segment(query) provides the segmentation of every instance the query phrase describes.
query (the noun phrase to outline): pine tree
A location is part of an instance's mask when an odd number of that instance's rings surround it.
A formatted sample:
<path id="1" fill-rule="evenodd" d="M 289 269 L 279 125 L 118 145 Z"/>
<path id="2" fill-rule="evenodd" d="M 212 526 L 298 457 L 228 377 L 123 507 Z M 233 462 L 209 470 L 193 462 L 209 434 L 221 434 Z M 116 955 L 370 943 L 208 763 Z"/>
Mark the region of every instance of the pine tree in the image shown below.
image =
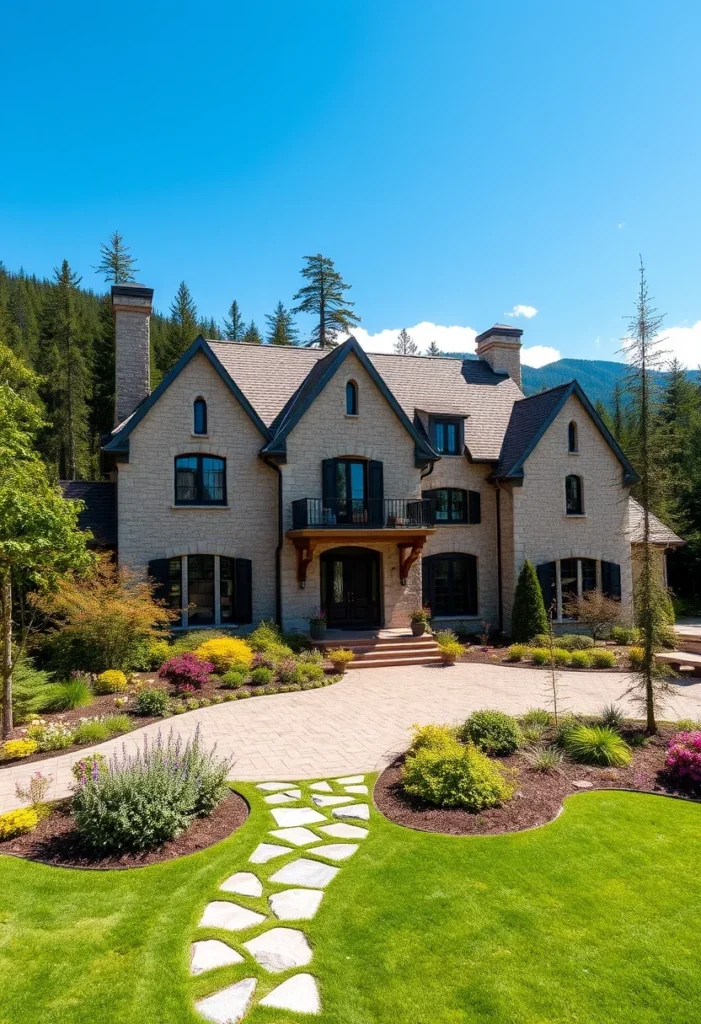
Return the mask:
<path id="1" fill-rule="evenodd" d="M 223 332 L 226 339 L 241 342 L 246 331 L 246 326 L 241 314 L 237 300 L 234 298 L 229 309 L 229 318 L 224 320 L 223 325 Z"/>
<path id="2" fill-rule="evenodd" d="M 298 334 L 294 321 L 292 313 L 284 307 L 283 303 L 279 300 L 272 315 L 266 315 L 266 321 L 268 325 L 267 343 L 277 345 L 296 345 Z"/>
<path id="3" fill-rule="evenodd" d="M 111 296 L 107 294 L 100 299 L 98 330 L 94 334 L 92 352 L 92 375 L 93 381 L 91 403 L 91 428 L 98 447 L 102 436 L 110 432 L 114 424 L 115 405 L 115 332 Z"/>
<path id="4" fill-rule="evenodd" d="M 206 339 L 215 340 L 221 340 L 222 336 L 219 328 L 214 318 L 210 317 L 202 320 L 199 331 Z"/>
<path id="5" fill-rule="evenodd" d="M 408 333 L 405 328 L 401 328 L 394 346 L 394 353 L 402 355 L 414 355 L 418 353 L 418 347 L 412 338 Z"/>
<path id="6" fill-rule="evenodd" d="M 514 642 L 519 643 L 530 643 L 537 635 L 547 633 L 548 629 L 548 617 L 545 607 L 542 592 L 535 569 L 531 562 L 526 560 L 521 569 L 517 583 L 514 598 L 511 635 Z"/>
<path id="7" fill-rule="evenodd" d="M 619 382 L 617 381 L 614 386 L 613 401 L 613 421 L 612 423 L 614 435 L 620 443 L 623 434 L 624 422 L 624 418 L 622 402 L 622 390 Z"/>
<path id="8" fill-rule="evenodd" d="M 136 259 L 131 256 L 129 248 L 123 244 L 123 236 L 115 230 L 107 243 L 101 243 L 100 248 L 101 257 L 99 265 L 94 268 L 95 272 L 103 274 L 105 280 L 114 284 L 129 282 L 135 280 L 134 276 L 138 271 L 136 264 Z"/>
<path id="9" fill-rule="evenodd" d="M 160 368 L 165 374 L 174 365 L 182 354 L 192 343 L 198 335 L 198 318 L 196 306 L 185 282 L 181 281 L 175 297 L 170 307 L 170 316 L 166 336 L 165 350 L 163 354 L 163 362 Z"/>
<path id="10" fill-rule="evenodd" d="M 352 287 L 345 283 L 330 258 L 318 254 L 314 256 L 307 256 L 301 274 L 309 283 L 301 288 L 293 298 L 299 304 L 292 309 L 293 314 L 306 313 L 318 316 L 318 322 L 313 330 L 309 345 L 318 344 L 321 349 L 333 347 L 337 344 L 337 336 L 339 332 L 350 333 L 353 327 L 360 323 L 360 319 L 353 311 L 353 303 L 344 298 L 344 292 Z"/>
<path id="11" fill-rule="evenodd" d="M 441 352 L 435 340 L 433 340 L 427 348 L 426 355 L 431 356 L 440 356 Z"/>
<path id="12" fill-rule="evenodd" d="M 261 334 L 257 326 L 253 320 L 251 320 L 241 340 L 243 343 L 261 345 L 263 341 Z"/>

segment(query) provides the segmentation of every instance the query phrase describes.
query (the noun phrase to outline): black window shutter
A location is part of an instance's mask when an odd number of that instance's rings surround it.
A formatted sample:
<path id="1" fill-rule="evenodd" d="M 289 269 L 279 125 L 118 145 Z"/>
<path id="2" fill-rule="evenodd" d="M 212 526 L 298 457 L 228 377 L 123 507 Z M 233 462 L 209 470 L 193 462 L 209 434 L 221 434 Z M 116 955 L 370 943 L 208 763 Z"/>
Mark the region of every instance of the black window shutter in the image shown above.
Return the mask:
<path id="1" fill-rule="evenodd" d="M 336 511 L 335 503 L 337 495 L 336 486 L 336 461 L 333 459 L 326 459 L 322 461 L 322 489 L 324 505 L 331 507 L 332 511 Z"/>
<path id="2" fill-rule="evenodd" d="M 473 524 L 479 524 L 481 521 L 481 496 L 480 492 L 470 490 L 468 493 L 468 523 Z"/>
<path id="3" fill-rule="evenodd" d="M 236 558 L 235 563 L 234 613 L 235 621 L 240 624 L 252 623 L 252 562 L 248 559 Z"/>
<path id="4" fill-rule="evenodd" d="M 169 596 L 169 559 L 164 558 L 151 560 L 148 565 L 148 572 L 150 576 L 156 584 L 154 591 L 154 598 L 168 602 Z"/>
<path id="5" fill-rule="evenodd" d="M 383 463 L 380 461 L 370 461 L 368 468 L 368 485 L 369 509 L 370 513 L 369 518 L 371 525 L 382 525 L 384 522 L 384 510 L 383 501 L 384 497 L 383 482 Z"/>
<path id="6" fill-rule="evenodd" d="M 547 562 L 537 566 L 536 570 L 543 596 L 546 611 L 549 611 L 556 597 L 553 586 L 554 576 L 554 562 Z"/>
<path id="7" fill-rule="evenodd" d="M 422 604 L 427 607 L 432 607 L 433 575 L 432 569 L 434 564 L 429 557 L 422 560 Z"/>
<path id="8" fill-rule="evenodd" d="M 619 601 L 621 597 L 621 573 L 620 564 L 602 561 L 601 565 L 602 571 L 602 591 L 605 596 Z"/>

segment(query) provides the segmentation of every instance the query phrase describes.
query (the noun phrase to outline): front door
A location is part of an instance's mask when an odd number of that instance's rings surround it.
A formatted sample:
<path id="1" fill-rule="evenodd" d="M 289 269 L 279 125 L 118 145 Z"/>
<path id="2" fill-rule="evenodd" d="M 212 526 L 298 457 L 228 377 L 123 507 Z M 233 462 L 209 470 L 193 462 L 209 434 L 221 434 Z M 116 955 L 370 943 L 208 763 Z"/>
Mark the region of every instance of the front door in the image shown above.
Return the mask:
<path id="1" fill-rule="evenodd" d="M 321 555 L 322 604 L 327 613 L 328 628 L 345 629 L 377 628 L 381 624 L 379 564 L 379 553 L 365 549 L 353 548 L 340 548 Z"/>

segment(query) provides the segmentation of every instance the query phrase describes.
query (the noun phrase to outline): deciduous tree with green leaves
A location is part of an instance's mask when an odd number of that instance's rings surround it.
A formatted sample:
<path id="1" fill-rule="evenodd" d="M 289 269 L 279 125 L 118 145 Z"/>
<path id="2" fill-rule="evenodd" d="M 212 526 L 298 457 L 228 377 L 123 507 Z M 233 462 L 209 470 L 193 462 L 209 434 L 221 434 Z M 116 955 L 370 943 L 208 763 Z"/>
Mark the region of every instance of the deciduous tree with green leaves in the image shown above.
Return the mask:
<path id="1" fill-rule="evenodd" d="M 292 311 L 294 314 L 305 313 L 316 316 L 318 321 L 313 329 L 309 345 L 318 344 L 321 349 L 334 347 L 337 343 L 338 332 L 350 333 L 354 327 L 360 323 L 360 318 L 353 311 L 353 303 L 346 299 L 345 293 L 352 287 L 344 282 L 331 259 L 320 254 L 305 257 L 305 265 L 300 273 L 308 283 L 299 290 L 293 298 L 298 303 Z"/>

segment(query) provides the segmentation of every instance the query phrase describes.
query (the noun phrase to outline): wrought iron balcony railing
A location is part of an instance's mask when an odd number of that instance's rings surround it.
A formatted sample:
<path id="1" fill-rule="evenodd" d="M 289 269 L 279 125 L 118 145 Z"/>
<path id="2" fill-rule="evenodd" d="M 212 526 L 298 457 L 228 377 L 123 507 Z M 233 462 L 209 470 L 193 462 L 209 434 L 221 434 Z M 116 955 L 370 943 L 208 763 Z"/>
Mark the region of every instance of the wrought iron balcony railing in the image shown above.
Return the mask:
<path id="1" fill-rule="evenodd" d="M 292 502 L 292 529 L 319 528 L 392 528 L 401 529 L 433 526 L 432 504 L 430 499 L 336 499 L 302 498 Z"/>

